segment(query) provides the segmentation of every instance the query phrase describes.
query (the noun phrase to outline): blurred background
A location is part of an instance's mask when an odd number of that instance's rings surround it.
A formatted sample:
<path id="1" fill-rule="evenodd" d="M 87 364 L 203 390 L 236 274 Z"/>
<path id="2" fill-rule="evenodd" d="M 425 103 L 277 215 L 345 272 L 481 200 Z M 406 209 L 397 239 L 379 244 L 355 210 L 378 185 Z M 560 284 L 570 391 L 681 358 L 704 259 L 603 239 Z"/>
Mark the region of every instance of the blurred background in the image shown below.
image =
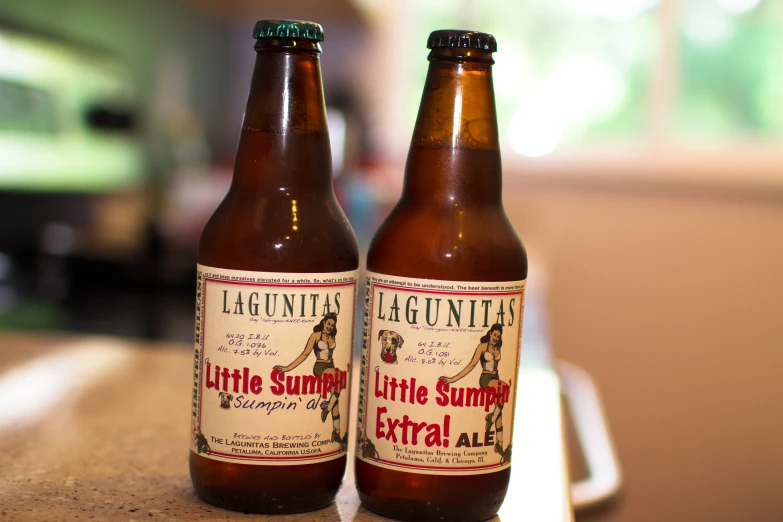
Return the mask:
<path id="1" fill-rule="evenodd" d="M 557 355 L 587 368 L 601 388 L 628 485 L 613 511 L 581 515 L 584 520 L 782 520 L 783 454 L 783 374 L 783 1 L 767 0 L 289 0 L 283 8 L 275 2 L 204 0 L 1 0 L 0 5 L 0 329 L 86 332 L 191 342 L 196 247 L 201 228 L 227 190 L 254 59 L 252 25 L 259 18 L 296 18 L 318 21 L 325 27 L 322 61 L 338 195 L 364 247 L 399 195 L 404 162 L 427 67 L 426 37 L 432 29 L 455 27 L 492 32 L 500 42 L 494 69 L 507 211 L 548 283 L 547 299 L 552 344 Z"/>

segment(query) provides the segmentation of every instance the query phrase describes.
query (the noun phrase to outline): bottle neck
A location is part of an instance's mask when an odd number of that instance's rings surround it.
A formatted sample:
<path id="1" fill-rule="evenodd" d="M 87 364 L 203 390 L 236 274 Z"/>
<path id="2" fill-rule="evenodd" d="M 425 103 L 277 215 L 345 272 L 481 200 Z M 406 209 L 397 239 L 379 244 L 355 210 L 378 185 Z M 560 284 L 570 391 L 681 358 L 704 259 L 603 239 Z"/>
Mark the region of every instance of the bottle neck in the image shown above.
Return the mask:
<path id="1" fill-rule="evenodd" d="M 257 56 L 246 110 L 241 131 L 232 185 L 244 191 L 303 191 L 319 193 L 332 191 L 331 157 L 321 75 L 318 43 L 301 39 L 259 39 L 256 44 Z"/>
<path id="2" fill-rule="evenodd" d="M 431 51 L 429 68 L 406 167 L 403 200 L 440 204 L 501 204 L 502 179 L 496 113 L 491 70 L 492 62 L 491 53 L 469 49 L 438 48 Z"/>

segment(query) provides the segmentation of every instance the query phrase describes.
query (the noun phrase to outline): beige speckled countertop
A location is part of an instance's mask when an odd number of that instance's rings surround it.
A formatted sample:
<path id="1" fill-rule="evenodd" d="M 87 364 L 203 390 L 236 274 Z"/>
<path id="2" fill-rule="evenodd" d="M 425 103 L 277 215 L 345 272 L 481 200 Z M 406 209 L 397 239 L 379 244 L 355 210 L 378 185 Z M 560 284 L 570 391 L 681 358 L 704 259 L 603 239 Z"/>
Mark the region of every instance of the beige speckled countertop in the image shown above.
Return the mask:
<path id="1" fill-rule="evenodd" d="M 353 483 L 353 470 L 349 467 L 343 488 L 336 503 L 318 512 L 281 516 L 242 515 L 203 503 L 195 497 L 188 474 L 189 398 L 190 347 L 180 345 L 136 342 L 104 337 L 7 334 L 0 336 L 0 521 L 47 521 L 81 519 L 104 520 L 263 520 L 292 521 L 385 520 L 361 508 Z M 498 518 L 505 520 L 561 521 L 570 519 L 564 482 L 561 438 L 542 435 L 541 440 L 551 440 L 550 449 L 537 445 L 537 451 L 516 451 L 510 492 Z M 544 470 L 533 461 L 549 452 L 549 463 Z M 524 423 L 526 408 L 520 399 L 518 422 Z M 515 439 L 515 447 L 533 447 L 532 443 Z M 542 505 L 533 511 L 536 500 Z"/>

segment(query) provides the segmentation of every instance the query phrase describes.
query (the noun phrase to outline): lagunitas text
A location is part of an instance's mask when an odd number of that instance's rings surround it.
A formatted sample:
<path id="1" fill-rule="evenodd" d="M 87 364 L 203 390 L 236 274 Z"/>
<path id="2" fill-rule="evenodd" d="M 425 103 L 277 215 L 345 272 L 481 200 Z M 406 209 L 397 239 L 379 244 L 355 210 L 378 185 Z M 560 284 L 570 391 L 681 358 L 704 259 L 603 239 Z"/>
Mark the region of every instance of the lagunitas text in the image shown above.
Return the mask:
<path id="1" fill-rule="evenodd" d="M 422 297 L 417 295 L 401 296 L 397 292 L 390 290 L 378 290 L 378 310 L 377 319 L 395 322 L 405 322 L 410 325 L 416 325 L 424 322 L 429 326 L 485 328 L 492 324 L 499 324 L 503 326 L 512 326 L 516 319 L 515 311 L 517 300 L 516 296 L 506 299 L 476 299 L 433 297 Z"/>
<path id="2" fill-rule="evenodd" d="M 222 303 L 223 301 L 222 314 L 258 316 L 290 318 L 321 317 L 333 313 L 340 314 L 340 292 L 322 294 L 318 293 L 271 293 L 238 289 L 237 291 L 223 290 Z"/>

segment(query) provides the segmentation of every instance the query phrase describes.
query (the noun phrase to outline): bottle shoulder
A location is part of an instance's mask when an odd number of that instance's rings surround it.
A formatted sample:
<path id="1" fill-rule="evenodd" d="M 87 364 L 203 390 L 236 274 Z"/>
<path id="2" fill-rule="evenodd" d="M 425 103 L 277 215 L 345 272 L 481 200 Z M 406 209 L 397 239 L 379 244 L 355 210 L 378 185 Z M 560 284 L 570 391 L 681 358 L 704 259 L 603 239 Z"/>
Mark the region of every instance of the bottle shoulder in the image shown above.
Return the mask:
<path id="1" fill-rule="evenodd" d="M 251 197 L 229 193 L 206 224 L 199 243 L 198 262 L 203 265 L 240 270 L 278 272 L 314 273 L 350 271 L 359 267 L 358 245 L 353 231 L 345 215 L 334 196 L 300 196 L 295 200 L 276 197 Z"/>
<path id="2" fill-rule="evenodd" d="M 393 211 L 374 236 L 368 254 L 367 266 L 370 271 L 406 277 L 447 280 L 480 281 L 515 281 L 527 278 L 527 256 L 525 248 L 502 207 L 498 205 L 465 207 L 453 206 L 408 206 L 399 204 Z"/>

